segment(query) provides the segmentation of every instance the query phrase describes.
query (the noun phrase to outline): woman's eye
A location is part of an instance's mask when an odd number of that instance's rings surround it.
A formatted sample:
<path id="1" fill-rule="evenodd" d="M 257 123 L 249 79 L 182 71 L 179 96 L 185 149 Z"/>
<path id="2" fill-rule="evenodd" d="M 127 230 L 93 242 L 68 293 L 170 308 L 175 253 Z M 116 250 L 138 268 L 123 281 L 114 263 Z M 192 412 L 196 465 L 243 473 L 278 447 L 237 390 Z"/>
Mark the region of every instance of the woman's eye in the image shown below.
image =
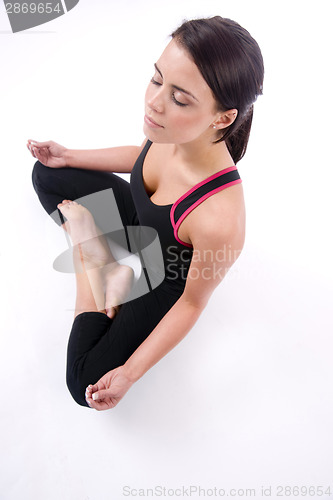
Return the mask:
<path id="1" fill-rule="evenodd" d="M 177 100 L 175 96 L 175 92 L 172 92 L 172 93 L 171 97 L 173 102 L 177 105 L 183 107 L 188 106 L 188 104 L 183 103 Z M 163 84 L 159 82 L 153 77 L 151 79 L 151 83 L 155 85 L 160 86 Z"/>
<path id="2" fill-rule="evenodd" d="M 153 78 L 155 77 L 151 78 L 151 83 L 153 83 L 155 85 L 162 85 L 162 84 L 158 82 Z"/>
<path id="3" fill-rule="evenodd" d="M 176 104 L 179 106 L 180 106 L 184 107 L 188 105 L 189 104 L 182 103 L 176 99 L 175 94 L 173 91 L 172 95 L 172 99 L 175 103 Z"/>

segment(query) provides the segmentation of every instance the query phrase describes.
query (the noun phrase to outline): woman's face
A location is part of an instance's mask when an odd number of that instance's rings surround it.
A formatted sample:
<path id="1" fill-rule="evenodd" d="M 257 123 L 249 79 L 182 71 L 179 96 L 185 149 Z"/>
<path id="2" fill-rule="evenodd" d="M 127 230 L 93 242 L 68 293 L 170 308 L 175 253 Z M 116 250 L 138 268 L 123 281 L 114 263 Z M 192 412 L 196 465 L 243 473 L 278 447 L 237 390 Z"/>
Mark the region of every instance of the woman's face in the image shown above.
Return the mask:
<path id="1" fill-rule="evenodd" d="M 145 100 L 144 132 L 147 138 L 156 143 L 166 143 L 181 144 L 193 141 L 204 136 L 213 140 L 215 136 L 212 124 L 221 114 L 216 111 L 216 103 L 211 90 L 205 81 L 197 67 L 185 50 L 173 39 L 168 45 L 155 65 L 155 73 L 146 91 Z"/>

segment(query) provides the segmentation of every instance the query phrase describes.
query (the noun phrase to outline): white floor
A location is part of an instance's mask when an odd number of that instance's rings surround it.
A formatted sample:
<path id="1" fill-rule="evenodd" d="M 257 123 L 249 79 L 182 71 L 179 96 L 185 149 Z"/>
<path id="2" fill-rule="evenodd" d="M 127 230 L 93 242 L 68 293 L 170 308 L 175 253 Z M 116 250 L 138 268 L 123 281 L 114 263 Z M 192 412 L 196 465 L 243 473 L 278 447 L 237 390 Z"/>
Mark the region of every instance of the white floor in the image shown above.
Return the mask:
<path id="1" fill-rule="evenodd" d="M 328 2 L 281 2 L 273 8 L 270 2 L 173 1 L 139 1 L 115 2 L 82 0 L 65 16 L 26 32 L 11 34 L 4 8 L 0 6 L 1 83 L 2 231 L 0 252 L 2 293 L 1 376 L 1 498 L 7 500 L 107 500 L 138 496 L 146 498 L 170 497 L 199 498 L 214 496 L 294 498 L 298 487 L 302 499 L 327 498 L 333 495 L 332 464 L 332 345 L 332 276 L 331 197 L 332 173 L 328 71 L 329 51 Z M 73 275 L 54 272 L 52 262 L 67 245 L 63 234 L 42 210 L 31 184 L 31 170 L 34 162 L 26 147 L 26 139 L 53 140 L 69 147 L 83 149 L 142 143 L 143 94 L 154 64 L 169 34 L 183 19 L 217 14 L 234 19 L 244 25 L 260 43 L 266 64 L 265 94 L 257 103 L 250 145 L 246 157 L 239 163 L 247 204 L 247 239 L 243 254 L 213 296 L 206 310 L 185 340 L 135 384 L 115 410 L 99 413 L 75 405 L 65 386 L 66 344 L 72 321 L 75 288 Z"/>

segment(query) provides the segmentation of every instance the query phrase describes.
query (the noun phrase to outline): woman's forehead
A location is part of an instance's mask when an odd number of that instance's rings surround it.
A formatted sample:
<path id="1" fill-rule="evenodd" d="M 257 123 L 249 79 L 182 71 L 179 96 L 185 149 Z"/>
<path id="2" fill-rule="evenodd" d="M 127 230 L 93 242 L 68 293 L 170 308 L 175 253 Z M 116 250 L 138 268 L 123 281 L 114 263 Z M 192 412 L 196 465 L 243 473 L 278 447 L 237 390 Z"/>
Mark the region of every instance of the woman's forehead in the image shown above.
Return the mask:
<path id="1" fill-rule="evenodd" d="M 198 94 L 211 94 L 211 91 L 195 63 L 185 48 L 174 39 L 172 39 L 164 50 L 156 63 L 156 65 L 160 71 L 161 75 L 168 83 L 182 87 L 195 96 Z"/>

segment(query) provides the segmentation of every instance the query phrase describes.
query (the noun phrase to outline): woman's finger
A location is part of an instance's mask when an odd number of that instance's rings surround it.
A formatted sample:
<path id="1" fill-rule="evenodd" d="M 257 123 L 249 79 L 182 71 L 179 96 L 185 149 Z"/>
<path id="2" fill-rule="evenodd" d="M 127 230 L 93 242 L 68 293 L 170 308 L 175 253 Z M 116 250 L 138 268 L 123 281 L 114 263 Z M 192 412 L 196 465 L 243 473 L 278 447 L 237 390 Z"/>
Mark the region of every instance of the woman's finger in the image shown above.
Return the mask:
<path id="1" fill-rule="evenodd" d="M 85 399 L 87 403 L 90 408 L 94 408 L 92 397 L 92 395 L 88 386 L 86 389 L 85 395 Z"/>
<path id="2" fill-rule="evenodd" d="M 106 410 L 112 408 L 104 401 L 94 401 L 89 399 L 87 402 L 90 407 L 95 409 L 98 411 Z"/>
<path id="3" fill-rule="evenodd" d="M 29 151 L 32 155 L 34 157 L 36 156 L 34 155 L 29 144 L 27 144 L 27 147 Z"/>
<path id="4" fill-rule="evenodd" d="M 92 398 L 94 401 L 103 400 L 107 398 L 110 398 L 114 396 L 114 390 L 110 389 L 103 389 L 96 391 L 92 391 Z"/>
<path id="5" fill-rule="evenodd" d="M 94 409 L 99 410 L 100 408 L 100 404 L 99 402 L 95 402 L 91 397 L 86 397 L 86 401 L 89 407 Z"/>
<path id="6" fill-rule="evenodd" d="M 89 407 L 92 408 L 93 408 L 92 404 L 89 399 L 86 399 L 86 401 Z"/>
<path id="7" fill-rule="evenodd" d="M 90 391 L 90 393 L 98 391 L 98 386 L 97 384 L 93 385 L 92 384 L 88 385 L 87 390 L 89 386 Z"/>
<path id="8" fill-rule="evenodd" d="M 86 389 L 85 393 L 85 397 L 87 398 L 92 396 L 91 387 L 93 386 L 89 385 Z"/>
<path id="9" fill-rule="evenodd" d="M 93 399 L 92 398 L 92 385 L 89 385 L 86 389 L 85 393 L 85 397 L 86 401 L 89 406 L 89 407 L 94 408 L 96 409 L 93 403 L 94 403 Z"/>
<path id="10" fill-rule="evenodd" d="M 51 145 L 51 141 L 40 142 L 33 140 L 29 140 L 29 142 L 34 143 L 32 144 L 40 148 L 41 147 L 47 147 Z"/>

